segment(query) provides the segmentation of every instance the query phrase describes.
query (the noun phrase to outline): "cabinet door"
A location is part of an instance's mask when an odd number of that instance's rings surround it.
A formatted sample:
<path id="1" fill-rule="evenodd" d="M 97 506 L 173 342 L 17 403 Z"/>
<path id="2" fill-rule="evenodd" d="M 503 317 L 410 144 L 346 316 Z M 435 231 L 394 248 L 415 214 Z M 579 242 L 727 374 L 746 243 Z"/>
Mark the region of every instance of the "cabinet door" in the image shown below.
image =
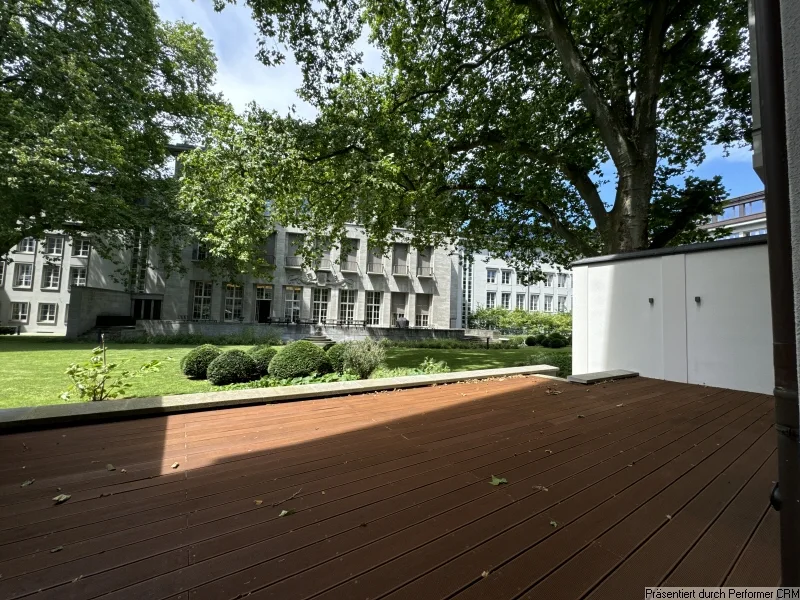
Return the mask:
<path id="1" fill-rule="evenodd" d="M 686 299 L 688 382 L 692 383 L 771 394 L 774 385 L 772 351 L 772 336 L 767 247 L 764 245 L 717 251 L 686 254 Z"/>

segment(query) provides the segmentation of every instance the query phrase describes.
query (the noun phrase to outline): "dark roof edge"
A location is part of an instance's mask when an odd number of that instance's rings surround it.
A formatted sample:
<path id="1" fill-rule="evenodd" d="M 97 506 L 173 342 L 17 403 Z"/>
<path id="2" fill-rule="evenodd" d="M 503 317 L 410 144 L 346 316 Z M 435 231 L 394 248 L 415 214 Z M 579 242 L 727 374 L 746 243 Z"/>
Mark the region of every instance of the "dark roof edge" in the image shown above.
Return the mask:
<path id="1" fill-rule="evenodd" d="M 767 234 L 694 244 L 633 252 L 627 253 L 586 258 L 572 263 L 571 267 L 590 265 L 599 263 L 618 262 L 622 261 L 663 256 L 694 253 L 699 252 L 719 250 L 730 248 L 743 247 L 763 244 L 767 244 Z"/>

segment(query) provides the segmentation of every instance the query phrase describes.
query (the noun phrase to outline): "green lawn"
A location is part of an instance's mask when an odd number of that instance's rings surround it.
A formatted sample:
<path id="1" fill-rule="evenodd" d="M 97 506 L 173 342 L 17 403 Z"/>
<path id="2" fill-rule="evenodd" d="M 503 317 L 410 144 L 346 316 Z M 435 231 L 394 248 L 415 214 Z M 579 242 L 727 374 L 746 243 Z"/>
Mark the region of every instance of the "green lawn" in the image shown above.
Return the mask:
<path id="1" fill-rule="evenodd" d="M 0 340 L 0 408 L 4 408 L 61 403 L 59 395 L 69 387 L 69 380 L 63 373 L 72 362 L 86 362 L 95 344 L 50 339 L 3 336 Z M 126 364 L 131 370 L 148 361 L 155 359 L 162 361 L 160 371 L 132 380 L 131 397 L 166 395 L 208 391 L 215 388 L 206 381 L 187 380 L 180 372 L 179 361 L 193 346 L 189 345 L 181 346 L 130 344 L 116 344 L 112 342 L 108 348 L 108 361 Z M 416 367 L 427 357 L 445 361 L 452 370 L 468 370 L 507 367 L 525 362 L 529 354 L 544 349 L 490 350 L 451 350 L 392 348 L 387 350 L 387 367 Z M 568 348 L 549 352 L 570 352 Z"/>

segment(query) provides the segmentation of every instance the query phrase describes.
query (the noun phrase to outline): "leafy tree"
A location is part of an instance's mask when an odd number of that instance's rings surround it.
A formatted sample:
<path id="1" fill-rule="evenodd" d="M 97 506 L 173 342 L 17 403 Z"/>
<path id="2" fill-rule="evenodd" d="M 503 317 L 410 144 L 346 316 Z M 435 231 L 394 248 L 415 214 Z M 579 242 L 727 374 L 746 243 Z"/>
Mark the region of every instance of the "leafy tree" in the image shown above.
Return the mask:
<path id="1" fill-rule="evenodd" d="M 78 234 L 94 234 L 95 247 L 109 255 L 136 242 L 139 232 L 152 230 L 152 242 L 162 248 L 166 262 L 175 261 L 190 232 L 189 216 L 179 210 L 175 197 L 177 186 L 167 168 L 171 139 L 193 140 L 204 122 L 208 106 L 218 101 L 210 89 L 217 69 L 212 46 L 199 29 L 185 23 L 160 23 L 151 0 L 6 0 L 0 4 L 0 224 L 0 255 L 26 236 L 40 237 L 49 229 Z"/>
<path id="2" fill-rule="evenodd" d="M 317 105 L 319 115 L 312 122 L 251 108 L 243 116 L 223 115 L 207 141 L 205 150 L 190 159 L 184 201 L 196 210 L 221 205 L 227 213 L 239 215 L 248 232 L 282 222 L 312 229 L 308 254 L 319 241 L 336 243 L 346 221 L 362 222 L 375 242 L 392 239 L 392 226 L 408 226 L 417 245 L 453 238 L 524 264 L 544 259 L 564 264 L 577 255 L 634 250 L 671 244 L 689 230 L 692 240 L 704 236 L 693 224 L 718 210 L 725 193 L 719 179 L 679 178 L 703 159 L 706 145 L 743 143 L 749 130 L 749 80 L 746 0 L 428 0 L 384 2 L 379 0 L 247 0 L 263 38 L 259 56 L 266 65 L 279 64 L 287 47 L 304 71 L 302 98 Z M 365 27 L 384 57 L 384 72 L 374 75 L 360 70 L 354 44 Z M 606 206 L 597 190 L 602 164 L 610 159 L 618 175 L 615 202 Z M 229 243 L 245 255 L 248 239 L 225 234 L 224 240 L 211 240 L 212 251 L 224 255 Z M 270 198 L 269 210 L 263 215 L 263 198 Z M 221 10 L 226 0 L 214 0 Z"/>

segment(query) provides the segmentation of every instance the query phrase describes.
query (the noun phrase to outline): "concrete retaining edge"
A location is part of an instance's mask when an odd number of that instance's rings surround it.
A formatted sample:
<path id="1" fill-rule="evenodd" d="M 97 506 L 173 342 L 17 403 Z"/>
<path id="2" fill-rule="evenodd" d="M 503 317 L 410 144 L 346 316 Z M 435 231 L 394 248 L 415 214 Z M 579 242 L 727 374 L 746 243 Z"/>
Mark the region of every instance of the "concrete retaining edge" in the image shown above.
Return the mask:
<path id="1" fill-rule="evenodd" d="M 498 377 L 525 375 L 553 376 L 558 372 L 558 368 L 548 365 L 535 365 L 520 367 L 455 372 L 439 374 L 277 387 L 151 397 L 27 407 L 0 410 L 0 432 L 70 425 L 157 415 L 173 414 L 192 411 L 304 400 L 409 388 Z"/>

